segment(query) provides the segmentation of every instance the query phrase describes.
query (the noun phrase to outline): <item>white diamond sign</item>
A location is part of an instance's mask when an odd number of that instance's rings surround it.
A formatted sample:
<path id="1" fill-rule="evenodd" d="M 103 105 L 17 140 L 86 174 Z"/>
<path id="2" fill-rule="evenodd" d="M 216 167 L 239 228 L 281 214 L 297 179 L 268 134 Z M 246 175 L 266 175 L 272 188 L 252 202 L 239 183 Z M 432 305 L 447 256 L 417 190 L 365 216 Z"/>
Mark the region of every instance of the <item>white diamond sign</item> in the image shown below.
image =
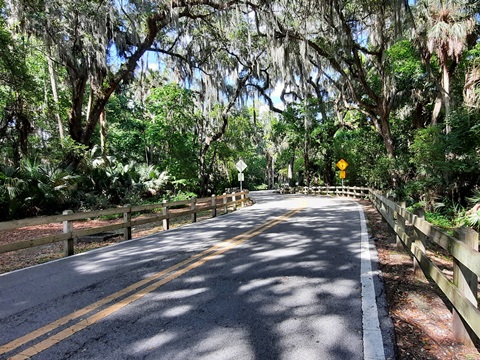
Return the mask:
<path id="1" fill-rule="evenodd" d="M 247 167 L 246 163 L 242 160 L 239 160 L 236 164 L 236 166 L 235 164 L 237 170 L 241 173 L 247 168 Z"/>

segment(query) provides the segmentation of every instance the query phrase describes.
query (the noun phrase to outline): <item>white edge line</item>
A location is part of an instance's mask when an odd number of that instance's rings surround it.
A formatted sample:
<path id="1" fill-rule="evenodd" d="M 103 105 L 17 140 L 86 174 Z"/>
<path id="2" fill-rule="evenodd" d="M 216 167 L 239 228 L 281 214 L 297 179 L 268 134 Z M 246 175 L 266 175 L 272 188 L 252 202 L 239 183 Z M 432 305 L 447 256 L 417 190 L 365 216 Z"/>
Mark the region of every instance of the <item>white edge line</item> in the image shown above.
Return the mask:
<path id="1" fill-rule="evenodd" d="M 363 333 L 363 347 L 365 360 L 385 360 L 385 356 L 383 340 L 379 322 L 374 284 L 374 278 L 379 272 L 372 272 L 371 253 L 376 253 L 376 249 L 369 239 L 364 212 L 362 206 L 357 204 L 360 217 L 361 229 L 361 273 L 362 295 L 362 311 Z"/>

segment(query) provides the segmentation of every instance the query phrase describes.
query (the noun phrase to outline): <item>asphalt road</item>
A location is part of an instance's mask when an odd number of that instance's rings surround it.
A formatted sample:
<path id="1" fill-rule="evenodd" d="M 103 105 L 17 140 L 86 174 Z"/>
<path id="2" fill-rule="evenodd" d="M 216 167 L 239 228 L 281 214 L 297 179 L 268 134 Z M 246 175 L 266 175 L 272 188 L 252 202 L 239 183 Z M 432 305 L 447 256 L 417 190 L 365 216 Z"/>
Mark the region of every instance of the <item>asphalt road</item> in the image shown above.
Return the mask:
<path id="1" fill-rule="evenodd" d="M 251 193 L 257 204 L 213 219 L 0 276 L 0 358 L 25 359 L 249 359 L 393 359 L 391 336 L 377 277 L 373 245 L 369 242 L 361 207 L 349 199 L 275 194 L 271 192 Z"/>

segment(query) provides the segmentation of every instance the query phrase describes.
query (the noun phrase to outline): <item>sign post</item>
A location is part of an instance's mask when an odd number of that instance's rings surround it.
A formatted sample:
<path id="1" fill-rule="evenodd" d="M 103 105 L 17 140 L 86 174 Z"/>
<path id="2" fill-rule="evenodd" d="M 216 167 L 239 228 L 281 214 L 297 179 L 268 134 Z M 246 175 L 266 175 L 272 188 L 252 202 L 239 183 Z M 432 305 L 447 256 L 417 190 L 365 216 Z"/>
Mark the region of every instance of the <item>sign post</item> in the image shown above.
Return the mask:
<path id="1" fill-rule="evenodd" d="M 238 176 L 238 180 L 240 183 L 240 191 L 242 191 L 242 183 L 244 180 L 244 176 L 243 172 L 247 167 L 247 166 L 243 160 L 241 159 L 235 164 L 236 168 L 239 172 Z"/>

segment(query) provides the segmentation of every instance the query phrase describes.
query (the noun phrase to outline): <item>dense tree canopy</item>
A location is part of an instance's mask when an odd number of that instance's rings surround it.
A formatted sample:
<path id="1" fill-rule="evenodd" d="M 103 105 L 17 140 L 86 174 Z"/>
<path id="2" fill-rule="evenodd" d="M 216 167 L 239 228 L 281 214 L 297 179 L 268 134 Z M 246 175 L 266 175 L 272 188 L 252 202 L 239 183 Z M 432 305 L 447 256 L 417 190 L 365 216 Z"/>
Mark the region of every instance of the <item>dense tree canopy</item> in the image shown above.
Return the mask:
<path id="1" fill-rule="evenodd" d="M 286 183 L 311 185 L 340 183 L 334 163 L 344 157 L 349 163 L 346 183 L 353 185 L 368 185 L 391 190 L 399 197 L 428 206 L 458 203 L 465 207 L 479 185 L 480 115 L 480 3 L 472 0 L 365 1 L 257 0 L 250 1 L 170 0 L 165 2 L 128 0 L 114 1 L 79 0 L 49 1 L 2 0 L 0 4 L 0 157 L 0 205 L 3 219 L 61 210 L 68 207 L 87 208 L 156 200 L 168 196 L 204 195 L 237 185 L 235 163 L 241 156 L 248 165 L 245 186 L 274 188 Z"/>

